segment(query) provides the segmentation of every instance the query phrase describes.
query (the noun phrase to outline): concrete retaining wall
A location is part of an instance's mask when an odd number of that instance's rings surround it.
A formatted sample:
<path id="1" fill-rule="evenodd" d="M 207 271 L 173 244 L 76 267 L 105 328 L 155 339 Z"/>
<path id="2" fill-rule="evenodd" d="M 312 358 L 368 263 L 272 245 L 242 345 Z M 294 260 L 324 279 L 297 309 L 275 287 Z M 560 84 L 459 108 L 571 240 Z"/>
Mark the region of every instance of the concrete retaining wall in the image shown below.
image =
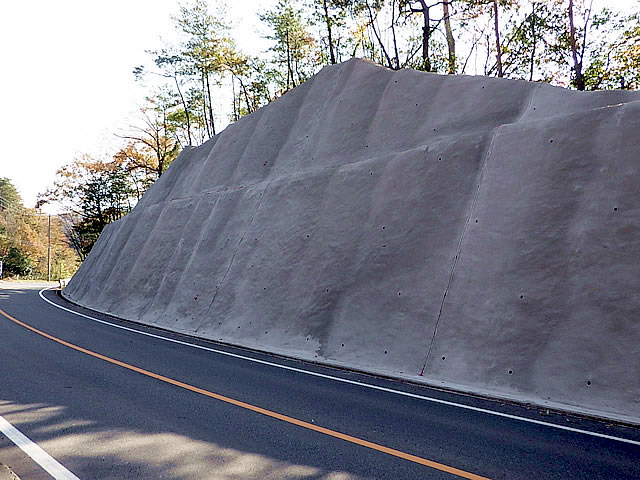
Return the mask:
<path id="1" fill-rule="evenodd" d="M 132 320 L 236 344 L 427 382 L 629 420 L 640 418 L 640 112 L 639 92 L 574 92 L 541 84 L 482 77 L 446 76 L 409 71 L 394 72 L 358 59 L 324 69 L 309 81 L 235 124 L 201 147 L 185 151 L 128 216 L 108 227 L 64 293 L 78 304 Z"/>

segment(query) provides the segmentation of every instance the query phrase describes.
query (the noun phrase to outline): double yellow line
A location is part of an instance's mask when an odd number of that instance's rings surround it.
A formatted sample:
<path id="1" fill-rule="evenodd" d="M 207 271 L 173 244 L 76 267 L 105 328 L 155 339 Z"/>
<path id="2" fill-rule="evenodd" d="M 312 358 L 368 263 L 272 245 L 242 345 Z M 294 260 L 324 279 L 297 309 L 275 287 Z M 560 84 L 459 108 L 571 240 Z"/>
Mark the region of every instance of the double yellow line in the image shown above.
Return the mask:
<path id="1" fill-rule="evenodd" d="M 445 472 L 470 480 L 489 480 L 488 478 L 420 457 L 397 450 L 310 423 L 228 397 L 166 377 L 78 346 L 37 329 L 17 319 L 0 309 L 0 314 L 15 323 L 35 333 L 55 342 L 82 353 L 169 384 L 248 410 L 333 437 L 400 458 Z"/>

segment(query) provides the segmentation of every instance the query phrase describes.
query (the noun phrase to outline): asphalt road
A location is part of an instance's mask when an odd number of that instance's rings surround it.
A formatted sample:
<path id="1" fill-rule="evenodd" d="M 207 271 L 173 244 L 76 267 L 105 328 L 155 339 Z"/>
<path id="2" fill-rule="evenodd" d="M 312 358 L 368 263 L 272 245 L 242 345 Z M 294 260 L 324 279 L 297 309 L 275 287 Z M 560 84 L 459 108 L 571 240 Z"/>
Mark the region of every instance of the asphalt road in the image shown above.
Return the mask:
<path id="1" fill-rule="evenodd" d="M 0 294 L 0 355 L 0 415 L 80 479 L 321 479 L 325 480 L 368 479 L 446 479 L 482 477 L 496 479 L 640 479 L 640 429 L 574 417 L 319 366 L 185 337 L 109 318 L 65 303 L 52 290 L 43 294 L 53 302 L 110 322 L 172 339 L 354 382 L 350 383 L 213 352 L 102 324 L 54 307 L 40 298 L 37 289 L 0 289 Z M 0 432 L 0 462 L 8 465 L 24 480 L 53 478 L 38 464 Z M 441 403 L 418 397 L 427 397 L 634 441 L 629 443 Z M 410 393 L 416 396 L 369 388 L 359 383 Z"/>

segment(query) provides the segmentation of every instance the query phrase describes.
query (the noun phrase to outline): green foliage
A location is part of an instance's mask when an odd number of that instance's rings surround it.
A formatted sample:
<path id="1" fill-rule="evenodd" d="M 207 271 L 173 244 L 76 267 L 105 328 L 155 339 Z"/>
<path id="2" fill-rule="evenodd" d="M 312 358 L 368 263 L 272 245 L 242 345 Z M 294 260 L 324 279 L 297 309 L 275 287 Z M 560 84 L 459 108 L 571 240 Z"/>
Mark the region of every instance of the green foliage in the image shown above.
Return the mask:
<path id="1" fill-rule="evenodd" d="M 275 82 L 276 76 L 273 70 L 268 68 L 267 63 L 257 58 L 243 57 L 230 69 L 232 76 L 233 106 L 232 120 L 236 121 L 243 116 L 252 113 L 262 106 L 270 102 L 273 98 L 270 88 Z"/>
<path id="2" fill-rule="evenodd" d="M 179 104 L 172 92 L 165 89 L 160 89 L 152 96 L 147 98 L 147 105 L 140 110 L 143 127 L 131 127 L 130 133 L 119 136 L 128 142 L 114 156 L 114 161 L 122 170 L 127 172 L 134 188 L 138 199 L 147 188 L 162 175 L 178 155 L 181 144 L 181 129 L 180 124 L 184 117 L 184 110 L 175 107 Z"/>
<path id="3" fill-rule="evenodd" d="M 51 267 L 62 276 L 69 277 L 77 268 L 77 257 L 65 242 L 62 224 L 57 217 L 49 218 L 33 209 L 25 208 L 19 195 L 9 179 L 4 178 L 0 180 L 0 196 L 2 197 L 0 211 L 0 259 L 4 264 L 4 276 L 17 275 L 46 280 L 48 268 L 47 253 L 51 252 Z M 49 237 L 48 221 L 51 221 L 51 236 Z M 62 278 L 53 276 L 52 278 Z"/>
<path id="4" fill-rule="evenodd" d="M 349 7 L 354 3 L 348 0 L 311 0 L 310 5 L 312 12 L 310 21 L 312 25 L 319 27 L 320 60 L 322 64 L 337 63 L 342 61 L 345 57 L 349 58 L 349 38 L 345 31 L 347 24 L 347 17 L 349 13 Z"/>
<path id="5" fill-rule="evenodd" d="M 640 12 L 626 17 L 615 14 L 609 10 L 605 9 L 593 18 L 593 28 L 601 33 L 599 41 L 592 50 L 590 57 L 590 62 L 584 72 L 586 87 L 591 90 L 604 89 L 640 89 Z"/>
<path id="6" fill-rule="evenodd" d="M 22 200 L 19 194 L 14 186 L 8 178 L 0 178 L 0 212 L 1 212 L 7 209 L 18 208 L 22 205 Z"/>
<path id="7" fill-rule="evenodd" d="M 24 251 L 22 251 L 19 247 L 13 246 L 9 248 L 8 254 L 3 258 L 3 276 L 14 275 L 23 276 L 29 276 L 32 272 L 32 268 L 31 261 Z"/>
<path id="8" fill-rule="evenodd" d="M 56 202 L 62 205 L 68 213 L 71 223 L 66 230 L 67 239 L 80 258 L 84 259 L 106 225 L 120 218 L 130 211 L 136 194 L 130 174 L 118 159 L 111 161 L 95 160 L 87 154 L 58 170 L 54 186 L 41 196 L 41 202 Z"/>
<path id="9" fill-rule="evenodd" d="M 310 24 L 303 16 L 302 9 L 296 8 L 292 0 L 280 0 L 275 8 L 260 15 L 260 19 L 270 27 L 271 31 L 267 38 L 276 42 L 271 49 L 274 55 L 273 60 L 276 67 L 273 72 L 280 91 L 285 92 L 303 82 L 311 76 L 319 62 L 317 54 L 315 41 L 308 31 Z"/>
<path id="10" fill-rule="evenodd" d="M 564 53 L 569 50 L 568 35 L 564 38 L 565 33 L 564 22 L 564 12 L 559 8 L 559 4 L 551 2 L 542 3 L 532 3 L 531 8 L 523 18 L 511 19 L 507 25 L 507 34 L 504 39 L 503 48 L 503 64 L 505 77 L 518 78 L 530 80 L 534 80 L 537 76 L 544 75 L 541 71 L 545 63 L 545 54 L 547 62 L 551 60 L 549 51 L 550 45 L 558 45 L 558 38 L 563 37 Z M 568 55 L 560 61 L 568 62 Z"/>

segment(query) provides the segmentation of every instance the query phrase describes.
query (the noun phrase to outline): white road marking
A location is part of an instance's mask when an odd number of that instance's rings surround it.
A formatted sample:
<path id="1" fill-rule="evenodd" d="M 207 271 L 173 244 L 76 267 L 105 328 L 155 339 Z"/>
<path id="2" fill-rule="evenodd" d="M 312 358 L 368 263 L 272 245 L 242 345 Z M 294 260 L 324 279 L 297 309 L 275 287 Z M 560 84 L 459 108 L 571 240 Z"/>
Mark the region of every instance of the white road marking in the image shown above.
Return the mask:
<path id="1" fill-rule="evenodd" d="M 68 470 L 40 447 L 12 425 L 4 418 L 0 415 L 0 431 L 32 459 L 37 463 L 50 475 L 56 480 L 80 480 L 75 475 Z"/>
<path id="2" fill-rule="evenodd" d="M 590 431 L 519 416 L 430 397 L 379 386 L 357 381 L 315 372 L 228 352 L 166 337 L 107 322 L 72 310 L 57 304 L 44 297 L 43 292 L 55 287 L 49 287 L 39 291 L 40 297 L 49 304 L 68 312 L 102 324 L 154 338 L 207 351 L 214 353 L 257 363 L 313 376 L 371 389 L 418 399 L 430 402 L 468 410 L 538 425 L 591 436 L 640 446 L 640 441 Z"/>

